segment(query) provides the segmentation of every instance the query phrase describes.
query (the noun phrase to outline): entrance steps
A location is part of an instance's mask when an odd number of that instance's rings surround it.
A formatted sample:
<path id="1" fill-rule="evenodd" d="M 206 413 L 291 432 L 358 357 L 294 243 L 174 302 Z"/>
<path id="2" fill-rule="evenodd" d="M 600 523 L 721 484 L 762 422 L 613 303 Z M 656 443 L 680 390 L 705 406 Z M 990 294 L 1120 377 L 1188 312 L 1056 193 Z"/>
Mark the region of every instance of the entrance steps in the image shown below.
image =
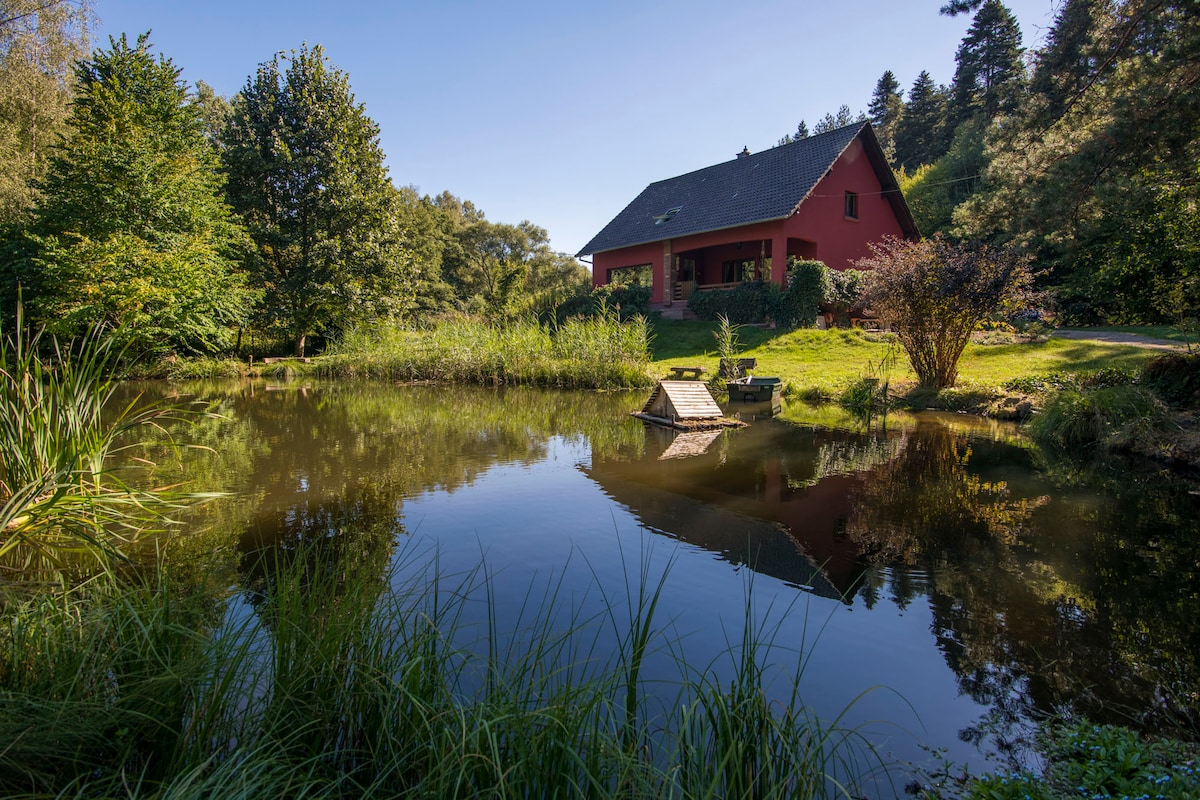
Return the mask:
<path id="1" fill-rule="evenodd" d="M 663 319 L 678 320 L 695 320 L 699 318 L 688 309 L 685 303 L 679 302 L 675 302 L 670 306 L 666 306 L 662 304 L 652 304 L 650 309 L 651 311 L 660 313 Z"/>

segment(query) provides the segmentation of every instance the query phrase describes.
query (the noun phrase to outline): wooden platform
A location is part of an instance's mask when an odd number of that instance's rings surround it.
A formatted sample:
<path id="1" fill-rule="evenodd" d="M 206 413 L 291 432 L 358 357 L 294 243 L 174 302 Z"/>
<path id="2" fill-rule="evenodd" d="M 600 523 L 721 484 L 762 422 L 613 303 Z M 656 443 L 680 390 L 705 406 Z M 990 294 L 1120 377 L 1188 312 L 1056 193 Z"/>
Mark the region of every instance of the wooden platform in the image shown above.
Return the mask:
<path id="1" fill-rule="evenodd" d="M 723 417 L 720 409 L 704 382 L 689 380 L 677 381 L 661 380 L 641 412 L 634 413 L 635 417 L 681 430 L 700 430 L 727 427 L 742 427 L 744 423 Z"/>

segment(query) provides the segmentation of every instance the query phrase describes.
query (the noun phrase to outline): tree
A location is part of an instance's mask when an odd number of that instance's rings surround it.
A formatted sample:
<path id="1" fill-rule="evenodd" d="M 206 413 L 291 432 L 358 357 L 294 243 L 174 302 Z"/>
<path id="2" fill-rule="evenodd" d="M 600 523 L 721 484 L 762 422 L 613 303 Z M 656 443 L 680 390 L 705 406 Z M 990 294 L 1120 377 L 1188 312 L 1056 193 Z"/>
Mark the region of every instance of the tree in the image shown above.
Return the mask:
<path id="1" fill-rule="evenodd" d="M 1055 114 L 1045 113 L 1051 101 L 1032 105 L 1025 116 L 1011 120 L 990 138 L 985 188 L 955 213 L 959 230 L 967 235 L 992 237 L 1021 244 L 1051 268 L 1048 277 L 1061 289 L 1061 306 L 1077 319 L 1159 322 L 1189 316 L 1186 298 L 1171 290 L 1195 275 L 1196 230 L 1191 224 L 1200 195 L 1200 83 L 1197 79 L 1195 52 L 1200 52 L 1200 18 L 1185 0 L 1126 0 L 1112 13 L 1095 15 L 1090 46 L 1075 48 L 1092 67 L 1086 78 L 1081 70 L 1070 82 L 1075 91 L 1058 96 L 1061 109 Z M 1059 43 L 1077 38 L 1078 19 L 1064 7 L 1048 45 L 1066 51 Z"/>
<path id="2" fill-rule="evenodd" d="M 39 197 L 37 185 L 45 176 L 53 147 L 67 132 L 75 62 L 87 53 L 87 30 L 92 14 L 89 0 L 0 0 L 0 225 L 29 222 L 31 212 Z"/>
<path id="3" fill-rule="evenodd" d="M 897 123 L 895 133 L 895 160 L 902 169 L 911 171 L 923 164 L 931 164 L 945 153 L 947 146 L 947 115 L 948 89 L 935 85 L 928 71 L 922 71 L 914 82 L 909 94 L 909 99 Z"/>
<path id="4" fill-rule="evenodd" d="M 984 0 L 956 54 L 957 67 L 952 89 L 955 121 L 962 121 L 977 113 L 982 113 L 990 120 L 1002 112 L 1010 111 L 1016 106 L 1024 79 L 1020 28 L 1014 16 L 1000 0 Z"/>
<path id="5" fill-rule="evenodd" d="M 419 266 L 408 245 L 408 232 L 403 228 L 399 193 L 390 182 L 379 142 L 379 128 L 355 102 L 346 74 L 330 65 L 320 45 L 277 55 L 259 67 L 234 102 L 232 118 L 223 139 L 222 159 L 228 176 L 228 202 L 241 215 L 258 250 L 251 281 L 265 293 L 259 322 L 292 338 L 297 355 L 304 355 L 310 334 L 333 335 L 351 324 L 378 317 L 402 316 L 411 311 Z"/>
<path id="6" fill-rule="evenodd" d="M 1012 252 L 988 247 L 955 245 L 939 237 L 917 241 L 888 238 L 872 247 L 873 256 L 856 262 L 857 268 L 871 271 L 866 278 L 864 302 L 897 331 L 897 335 L 922 386 L 944 388 L 953 386 L 957 377 L 957 363 L 976 325 L 1016 300 L 1028 289 L 1031 279 L 1027 260 Z"/>
<path id="7" fill-rule="evenodd" d="M 1058 11 L 1047 37 L 1046 45 L 1037 55 L 1030 85 L 1030 93 L 1041 101 L 1040 121 L 1045 124 L 1058 119 L 1073 100 L 1079 97 L 1092 82 L 1101 77 L 1105 70 L 1105 52 L 1099 40 L 1103 30 L 1111 24 L 1114 11 L 1112 0 L 1067 0 Z"/>
<path id="8" fill-rule="evenodd" d="M 69 122 L 73 131 L 52 161 L 34 226 L 14 267 L 33 315 L 55 333 L 74 335 L 97 323 L 115 326 L 140 345 L 214 351 L 229 344 L 232 326 L 240 324 L 253 301 L 238 267 L 250 244 L 220 197 L 221 185 L 213 155 L 178 69 L 168 60 L 151 56 L 145 34 L 131 48 L 123 35 L 76 68 L 76 97 Z"/>
<path id="9" fill-rule="evenodd" d="M 860 112 L 856 117 L 847 105 L 842 104 L 836 115 L 828 113 L 813 127 L 813 135 L 829 132 L 858 122 L 866 121 L 866 115 Z"/>
<path id="10" fill-rule="evenodd" d="M 891 70 L 887 70 L 880 78 L 875 87 L 868 109 L 871 122 L 875 129 L 879 141 L 890 161 L 894 161 L 896 131 L 904 110 L 904 103 L 899 84 Z"/>

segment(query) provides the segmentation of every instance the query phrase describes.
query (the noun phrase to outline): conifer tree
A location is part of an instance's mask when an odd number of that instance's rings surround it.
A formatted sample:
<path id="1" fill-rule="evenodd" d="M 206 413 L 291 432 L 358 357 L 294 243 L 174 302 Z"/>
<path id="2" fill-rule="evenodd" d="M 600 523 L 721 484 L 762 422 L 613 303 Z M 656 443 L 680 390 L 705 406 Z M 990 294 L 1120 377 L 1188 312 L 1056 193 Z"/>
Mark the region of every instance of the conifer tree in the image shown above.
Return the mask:
<path id="1" fill-rule="evenodd" d="M 936 86 L 928 71 L 922 71 L 914 82 L 902 115 L 897 123 L 895 135 L 895 162 L 910 173 L 923 164 L 931 164 L 943 155 L 948 147 L 947 126 L 947 91 L 942 87 Z"/>
<path id="2" fill-rule="evenodd" d="M 1016 106 L 1024 79 L 1020 28 L 1014 16 L 1000 0 L 984 0 L 956 54 L 957 67 L 952 88 L 952 120 L 955 125 L 977 113 L 982 113 L 989 121 L 1000 113 L 1012 110 Z"/>
<path id="3" fill-rule="evenodd" d="M 152 57 L 146 34 L 131 47 L 122 35 L 76 68 L 76 97 L 69 122 L 72 132 L 52 162 L 31 234 L 12 265 L 33 318 L 59 334 L 74 335 L 97 323 L 118 327 L 138 346 L 204 351 L 225 347 L 253 301 L 239 270 L 249 243 L 220 197 L 221 185 L 216 163 L 179 70 L 167 59 Z"/>
<path id="4" fill-rule="evenodd" d="M 899 84 L 891 70 L 887 70 L 880 78 L 876 85 L 868 109 L 870 119 L 880 143 L 888 157 L 889 161 L 894 161 L 895 139 L 896 130 L 904 109 L 903 97 L 899 89 Z"/>

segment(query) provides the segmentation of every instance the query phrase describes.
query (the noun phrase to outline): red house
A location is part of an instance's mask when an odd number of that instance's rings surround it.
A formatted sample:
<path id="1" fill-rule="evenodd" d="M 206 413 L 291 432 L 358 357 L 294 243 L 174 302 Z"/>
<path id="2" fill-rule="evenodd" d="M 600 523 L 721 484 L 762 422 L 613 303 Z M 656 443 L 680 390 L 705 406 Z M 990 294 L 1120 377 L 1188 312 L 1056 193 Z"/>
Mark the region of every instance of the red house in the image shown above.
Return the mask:
<path id="1" fill-rule="evenodd" d="M 856 259 L 870 255 L 868 244 L 889 236 L 917 238 L 917 227 L 870 125 L 865 121 L 753 154 L 745 150 L 733 160 L 649 185 L 578 253 L 593 256 L 593 285 L 650 277 L 654 306 L 683 305 L 693 291 L 731 286 L 747 280 L 766 279 L 783 285 L 788 256 L 820 260 L 833 269 L 848 269 Z"/>

